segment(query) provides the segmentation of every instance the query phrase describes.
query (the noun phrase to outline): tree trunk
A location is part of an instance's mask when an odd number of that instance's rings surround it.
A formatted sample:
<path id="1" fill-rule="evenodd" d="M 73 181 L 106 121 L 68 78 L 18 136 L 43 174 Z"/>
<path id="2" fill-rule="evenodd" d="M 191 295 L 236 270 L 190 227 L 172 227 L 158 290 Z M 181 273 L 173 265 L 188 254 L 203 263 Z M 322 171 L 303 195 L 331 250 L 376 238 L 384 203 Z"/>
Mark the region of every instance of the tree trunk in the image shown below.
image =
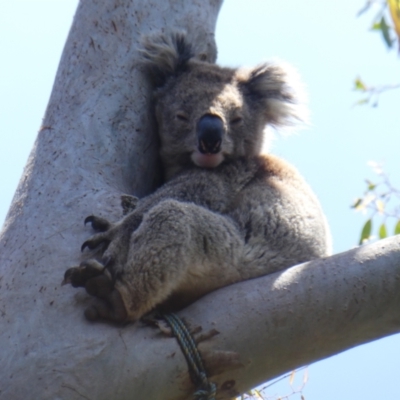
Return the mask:
<path id="1" fill-rule="evenodd" d="M 157 142 L 150 109 L 150 91 L 135 62 L 138 37 L 143 34 L 173 27 L 187 30 L 192 37 L 197 52 L 215 58 L 213 35 L 216 19 L 222 0 L 135 0 L 85 0 L 80 3 L 62 58 L 45 119 L 15 196 L 0 239 L 0 349 L 0 399 L 60 399 L 123 400 L 190 399 L 193 391 L 185 360 L 175 339 L 141 323 L 119 326 L 87 322 L 82 315 L 89 298 L 83 291 L 60 286 L 65 269 L 80 262 L 79 247 L 91 232 L 82 225 L 86 215 L 95 214 L 117 219 L 121 216 L 120 195 L 126 193 L 144 196 L 157 185 Z M 386 240 L 326 259 L 300 265 L 282 272 L 230 286 L 210 294 L 180 313 L 192 328 L 201 327 L 203 333 L 218 331 L 217 335 L 201 342 L 199 346 L 212 379 L 218 386 L 218 398 L 227 399 L 288 370 L 330 356 L 351 347 L 400 331 L 400 238 Z"/>
<path id="2" fill-rule="evenodd" d="M 136 335 L 137 325 L 125 328 L 88 324 L 81 315 L 87 295 L 60 285 L 65 269 L 80 262 L 79 246 L 91 231 L 83 227 L 83 219 L 90 214 L 102 214 L 118 220 L 121 216 L 120 194 L 127 193 L 143 196 L 152 191 L 157 183 L 157 140 L 150 110 L 150 89 L 135 62 L 140 35 L 171 28 L 186 30 L 194 43 L 194 50 L 214 61 L 216 57 L 214 34 L 216 20 L 222 0 L 85 0 L 80 2 L 63 54 L 44 121 L 21 180 L 1 234 L 0 251 L 1 328 L 0 333 L 0 399 L 83 399 L 161 398 L 165 390 L 155 391 L 151 380 L 136 380 L 150 365 L 143 362 L 161 345 L 159 360 L 163 360 L 165 338 L 157 345 L 146 346 Z M 171 363 L 174 371 L 185 372 L 185 366 L 178 357 Z M 172 376 L 164 371 L 156 379 L 166 387 Z M 135 347 L 134 358 L 128 354 Z M 126 334 L 136 336 L 129 339 Z"/>

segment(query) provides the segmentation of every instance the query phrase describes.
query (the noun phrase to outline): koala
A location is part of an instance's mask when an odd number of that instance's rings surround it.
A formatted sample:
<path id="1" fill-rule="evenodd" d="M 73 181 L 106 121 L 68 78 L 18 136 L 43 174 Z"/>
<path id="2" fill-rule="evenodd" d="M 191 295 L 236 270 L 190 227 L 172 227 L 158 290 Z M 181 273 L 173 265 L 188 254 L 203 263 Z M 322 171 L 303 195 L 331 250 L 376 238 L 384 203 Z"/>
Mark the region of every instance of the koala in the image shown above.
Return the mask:
<path id="1" fill-rule="evenodd" d="M 85 287 L 89 294 L 99 299 L 84 312 L 89 320 L 105 319 L 116 322 L 136 321 L 156 307 L 168 310 L 180 309 L 213 290 L 241 281 L 273 273 L 303 262 L 328 255 L 330 251 L 330 235 L 326 220 L 317 199 L 306 182 L 293 166 L 272 154 L 261 154 L 265 126 L 284 126 L 299 118 L 297 94 L 285 67 L 277 63 L 265 63 L 253 68 L 225 68 L 195 58 L 187 38 L 183 33 L 145 37 L 141 51 L 141 62 L 154 86 L 154 110 L 160 141 L 160 152 L 165 178 L 164 184 L 152 194 L 133 202 L 132 211 L 115 224 L 96 216 L 85 218 L 97 233 L 83 243 L 82 249 L 100 249 L 100 258 L 86 260 L 79 266 L 66 270 L 64 282 L 76 287 Z"/>

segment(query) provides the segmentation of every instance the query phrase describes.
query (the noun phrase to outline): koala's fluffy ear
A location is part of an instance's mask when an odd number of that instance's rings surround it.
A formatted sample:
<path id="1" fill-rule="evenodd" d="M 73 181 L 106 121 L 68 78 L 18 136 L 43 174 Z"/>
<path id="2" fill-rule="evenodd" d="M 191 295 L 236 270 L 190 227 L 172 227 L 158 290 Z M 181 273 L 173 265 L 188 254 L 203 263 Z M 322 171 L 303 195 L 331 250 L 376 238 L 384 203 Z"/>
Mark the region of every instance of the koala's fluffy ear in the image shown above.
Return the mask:
<path id="1" fill-rule="evenodd" d="M 140 57 L 139 61 L 145 68 L 152 78 L 153 82 L 156 86 L 162 86 L 168 77 L 179 73 L 185 70 L 188 62 L 193 56 L 191 45 L 187 41 L 185 32 L 174 32 L 166 35 L 160 33 L 143 37 L 141 41 L 141 48 L 139 48 Z"/>
<path id="2" fill-rule="evenodd" d="M 296 72 L 291 67 L 281 63 L 265 63 L 250 70 L 240 71 L 246 75 L 241 74 L 240 85 L 246 97 L 250 103 L 254 102 L 254 105 L 263 107 L 265 116 L 268 123 L 275 126 L 290 125 L 296 122 L 307 122 L 307 113 L 305 105 L 305 95 L 301 84 Z"/>

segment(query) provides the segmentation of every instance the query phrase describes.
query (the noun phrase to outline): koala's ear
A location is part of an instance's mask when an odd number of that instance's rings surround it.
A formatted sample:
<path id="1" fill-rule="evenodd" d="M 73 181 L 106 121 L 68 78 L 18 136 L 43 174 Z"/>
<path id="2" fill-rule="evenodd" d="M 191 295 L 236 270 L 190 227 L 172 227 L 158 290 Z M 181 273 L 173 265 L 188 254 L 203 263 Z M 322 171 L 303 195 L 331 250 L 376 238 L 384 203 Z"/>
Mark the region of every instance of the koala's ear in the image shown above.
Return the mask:
<path id="1" fill-rule="evenodd" d="M 296 71 L 289 66 L 282 63 L 266 63 L 249 70 L 245 70 L 245 74 L 241 75 L 244 71 L 239 71 L 242 79 L 239 79 L 239 84 L 248 101 L 256 107 L 263 107 L 264 114 L 269 124 L 277 126 L 287 125 L 291 125 L 296 122 L 307 122 L 307 113 L 305 105 L 305 97 L 304 92 Z"/>
<path id="2" fill-rule="evenodd" d="M 175 32 L 168 34 L 156 34 L 142 37 L 141 46 L 139 50 L 140 57 L 138 62 L 143 65 L 152 78 L 153 82 L 156 86 L 162 86 L 168 77 L 184 71 L 186 69 L 188 61 L 193 58 L 192 47 L 188 42 L 185 32 Z"/>

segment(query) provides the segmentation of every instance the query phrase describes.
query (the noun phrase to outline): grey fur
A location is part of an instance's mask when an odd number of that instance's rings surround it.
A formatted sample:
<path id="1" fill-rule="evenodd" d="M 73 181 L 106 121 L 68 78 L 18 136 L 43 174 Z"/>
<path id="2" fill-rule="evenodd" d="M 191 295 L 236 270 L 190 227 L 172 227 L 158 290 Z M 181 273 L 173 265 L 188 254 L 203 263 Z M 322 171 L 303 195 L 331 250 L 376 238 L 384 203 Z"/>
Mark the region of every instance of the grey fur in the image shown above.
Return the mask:
<path id="1" fill-rule="evenodd" d="M 213 290 L 240 281 L 275 272 L 305 261 L 328 255 L 330 251 L 330 233 L 318 201 L 305 181 L 294 168 L 284 161 L 272 155 L 261 155 L 264 125 L 280 126 L 301 118 L 295 88 L 291 86 L 287 70 L 279 64 L 267 63 L 252 69 L 229 69 L 194 59 L 184 33 L 147 37 L 143 42 L 142 63 L 150 73 L 155 86 L 155 110 L 161 142 L 161 155 L 165 172 L 165 184 L 151 195 L 139 200 L 132 212 L 115 225 L 95 217 L 87 218 L 99 232 L 82 245 L 92 248 L 105 243 L 107 247 L 102 257 L 114 284 L 112 291 L 105 294 L 92 280 L 77 284 L 106 301 L 100 305 L 93 306 L 86 314 L 89 319 L 136 320 L 156 306 L 168 308 L 182 307 Z M 215 154 L 202 154 L 197 133 L 200 119 L 205 115 L 219 118 L 223 131 L 219 151 Z"/>

